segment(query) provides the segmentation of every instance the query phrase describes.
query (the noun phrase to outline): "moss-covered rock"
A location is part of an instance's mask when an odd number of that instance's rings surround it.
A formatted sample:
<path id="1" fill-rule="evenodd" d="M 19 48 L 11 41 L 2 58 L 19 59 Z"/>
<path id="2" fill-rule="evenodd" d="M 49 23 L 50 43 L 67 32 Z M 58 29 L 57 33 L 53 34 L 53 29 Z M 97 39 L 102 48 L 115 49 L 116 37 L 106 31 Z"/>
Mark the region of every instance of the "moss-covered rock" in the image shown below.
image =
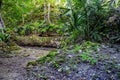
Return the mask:
<path id="1" fill-rule="evenodd" d="M 6 43 L 4 42 L 0 42 L 0 56 L 5 56 L 10 54 L 17 50 L 21 49 L 18 45 L 13 42 Z M 17 53 L 16 51 L 15 53 Z"/>
<path id="2" fill-rule="evenodd" d="M 59 45 L 60 38 L 58 37 L 41 37 L 34 35 L 30 35 L 32 36 L 17 36 L 15 41 L 18 45 L 27 46 L 44 46 L 53 47 L 57 47 L 58 43 Z"/>
<path id="3" fill-rule="evenodd" d="M 36 66 L 37 64 L 37 62 L 35 61 L 30 61 L 29 63 L 28 61 L 26 68 L 31 68 L 32 66 Z"/>

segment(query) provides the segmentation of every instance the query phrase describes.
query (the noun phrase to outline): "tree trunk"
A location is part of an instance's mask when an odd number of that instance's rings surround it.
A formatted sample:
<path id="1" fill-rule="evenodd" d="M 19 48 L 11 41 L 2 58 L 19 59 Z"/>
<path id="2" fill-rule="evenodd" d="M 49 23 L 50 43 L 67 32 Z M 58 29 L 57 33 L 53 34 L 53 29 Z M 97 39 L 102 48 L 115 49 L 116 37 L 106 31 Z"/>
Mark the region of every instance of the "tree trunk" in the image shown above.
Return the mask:
<path id="1" fill-rule="evenodd" d="M 47 15 L 48 19 L 48 23 L 50 24 L 51 23 L 50 18 L 50 3 L 48 3 L 48 17 Z"/>
<path id="2" fill-rule="evenodd" d="M 4 29 L 5 27 L 3 19 L 2 20 L 2 15 L 0 13 L 0 29 Z"/>
<path id="3" fill-rule="evenodd" d="M 46 12 L 47 10 L 46 3 L 44 3 L 44 21 L 47 22 L 47 16 Z"/>

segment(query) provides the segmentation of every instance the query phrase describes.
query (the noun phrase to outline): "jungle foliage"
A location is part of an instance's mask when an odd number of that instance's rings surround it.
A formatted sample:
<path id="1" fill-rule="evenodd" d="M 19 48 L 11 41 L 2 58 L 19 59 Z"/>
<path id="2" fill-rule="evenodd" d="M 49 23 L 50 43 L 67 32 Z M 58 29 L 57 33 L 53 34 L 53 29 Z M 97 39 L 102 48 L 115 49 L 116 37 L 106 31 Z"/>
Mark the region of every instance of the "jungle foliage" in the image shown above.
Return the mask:
<path id="1" fill-rule="evenodd" d="M 3 41 L 7 41 L 8 34 L 9 35 L 28 35 L 35 34 L 41 36 L 50 36 L 50 34 L 56 34 L 66 36 L 68 36 L 67 42 L 78 42 L 82 40 L 88 40 L 100 42 L 102 41 L 106 41 L 119 42 L 120 40 L 120 26 L 119 28 L 120 22 L 120 17 L 119 13 L 120 9 L 119 7 L 120 1 L 118 0 L 111 0 L 113 1 L 107 0 L 47 0 L 49 1 L 43 0 L 26 0 L 28 1 L 20 0 L 14 0 L 10 1 L 6 0 L 3 0 L 1 11 L 2 16 L 5 23 L 6 29 L 4 33 L 0 33 L 1 38 L 0 40 Z M 114 15 L 117 15 L 114 20 L 110 21 L 108 21 L 112 19 L 110 18 L 115 16 Z M 3 37 L 4 35 L 4 39 Z"/>
<path id="2" fill-rule="evenodd" d="M 64 8 L 66 12 L 62 15 L 68 17 L 63 20 L 67 22 L 65 24 L 68 29 L 68 32 L 70 32 L 71 36 L 72 34 L 71 39 L 76 41 L 77 39 L 80 40 L 81 40 L 81 38 L 85 39 L 86 40 L 99 41 L 103 41 L 103 38 L 110 39 L 111 39 L 111 34 L 113 34 L 114 38 L 116 34 L 119 35 L 120 35 L 119 32 L 120 30 L 119 25 L 120 25 L 119 18 L 120 18 L 119 11 L 119 6 L 118 6 L 120 2 L 118 1 L 120 0 L 107 1 L 109 0 L 68 0 L 68 5 Z M 118 15 L 118 18 L 114 20 L 110 23 L 107 24 L 107 22 L 110 16 L 114 16 L 112 15 Z M 117 23 L 117 20 L 119 24 L 117 24 L 116 25 L 113 23 Z M 111 27 L 113 31 L 112 33 L 111 31 Z M 116 38 L 116 39 L 118 38 L 119 41 L 119 37 Z M 118 13 L 115 12 L 117 11 Z"/>

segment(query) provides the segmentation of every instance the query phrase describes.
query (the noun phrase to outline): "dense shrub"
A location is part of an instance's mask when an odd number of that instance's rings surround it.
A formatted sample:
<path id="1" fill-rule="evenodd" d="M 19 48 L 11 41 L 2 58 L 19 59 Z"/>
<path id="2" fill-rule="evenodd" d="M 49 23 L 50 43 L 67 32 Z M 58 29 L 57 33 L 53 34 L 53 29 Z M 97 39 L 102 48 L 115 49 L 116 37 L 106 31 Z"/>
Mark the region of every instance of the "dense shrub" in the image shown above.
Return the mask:
<path id="1" fill-rule="evenodd" d="M 10 35 L 3 32 L 0 32 L 0 42 L 3 41 L 4 42 L 8 42 L 10 38 Z"/>
<path id="2" fill-rule="evenodd" d="M 66 8 L 62 10 L 65 10 L 65 13 L 63 15 L 64 18 L 62 18 L 65 24 L 65 26 L 67 30 L 67 31 L 71 36 L 72 34 L 70 41 L 75 41 L 80 38 L 80 39 L 82 38 L 83 39 L 95 41 L 99 41 L 99 42 L 103 40 L 103 38 L 107 38 L 107 35 L 111 33 L 111 27 L 108 26 L 108 29 L 106 25 L 108 18 L 111 14 L 111 10 L 112 8 L 117 9 L 114 7 L 118 7 L 114 5 L 114 2 L 110 1 L 112 2 L 101 0 L 75 0 L 71 1 L 73 0 L 68 0 L 68 4 Z M 118 31 L 116 34 L 116 28 L 113 25 L 112 32 L 114 29 L 115 34 L 115 38 L 117 33 L 118 35 Z M 117 2 L 116 5 L 118 5 Z M 109 38 L 110 40 L 110 37 Z"/>

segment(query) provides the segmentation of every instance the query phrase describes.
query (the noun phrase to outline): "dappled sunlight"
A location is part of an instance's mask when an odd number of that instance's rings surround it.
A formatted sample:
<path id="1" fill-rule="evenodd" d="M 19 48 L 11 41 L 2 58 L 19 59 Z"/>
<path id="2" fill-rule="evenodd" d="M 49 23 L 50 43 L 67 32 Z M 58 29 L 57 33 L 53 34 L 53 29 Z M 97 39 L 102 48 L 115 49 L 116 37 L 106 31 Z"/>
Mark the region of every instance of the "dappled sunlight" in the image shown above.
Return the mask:
<path id="1" fill-rule="evenodd" d="M 119 80 L 120 78 L 120 5 L 120 0 L 0 0 L 0 80 Z"/>

